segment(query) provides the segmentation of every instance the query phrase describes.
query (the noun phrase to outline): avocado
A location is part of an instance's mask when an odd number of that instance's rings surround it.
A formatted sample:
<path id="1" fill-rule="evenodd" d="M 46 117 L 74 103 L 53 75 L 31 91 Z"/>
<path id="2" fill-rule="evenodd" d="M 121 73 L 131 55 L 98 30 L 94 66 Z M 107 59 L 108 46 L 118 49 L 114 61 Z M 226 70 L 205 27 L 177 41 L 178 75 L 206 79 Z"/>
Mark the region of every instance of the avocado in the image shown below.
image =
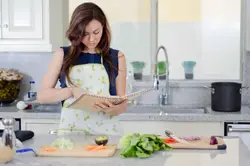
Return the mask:
<path id="1" fill-rule="evenodd" d="M 104 145 L 105 146 L 108 142 L 108 137 L 106 136 L 100 136 L 95 138 L 95 143 L 98 145 Z"/>

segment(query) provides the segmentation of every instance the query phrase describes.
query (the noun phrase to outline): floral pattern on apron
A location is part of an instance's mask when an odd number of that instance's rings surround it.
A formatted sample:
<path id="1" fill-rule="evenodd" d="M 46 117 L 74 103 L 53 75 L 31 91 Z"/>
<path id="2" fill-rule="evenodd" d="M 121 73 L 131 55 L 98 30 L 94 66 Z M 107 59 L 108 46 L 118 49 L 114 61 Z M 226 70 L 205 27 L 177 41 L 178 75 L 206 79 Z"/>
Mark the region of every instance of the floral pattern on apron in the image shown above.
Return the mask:
<path id="1" fill-rule="evenodd" d="M 122 135 L 123 131 L 120 125 L 119 120 L 116 116 L 111 116 L 106 114 L 102 112 L 95 112 L 90 110 L 74 109 L 65 108 L 74 101 L 74 96 L 64 101 L 63 107 L 61 113 L 61 117 L 59 126 L 58 130 L 58 134 L 79 133 L 86 135 Z M 103 64 L 103 61 L 101 57 L 102 64 L 96 64 L 92 63 L 80 65 L 73 66 L 70 71 L 70 77 L 74 85 L 78 87 L 83 89 L 87 93 L 101 95 L 105 95 L 110 96 L 109 87 L 110 83 L 109 82 L 109 78 L 105 68 Z M 68 88 L 70 86 L 66 80 Z"/>

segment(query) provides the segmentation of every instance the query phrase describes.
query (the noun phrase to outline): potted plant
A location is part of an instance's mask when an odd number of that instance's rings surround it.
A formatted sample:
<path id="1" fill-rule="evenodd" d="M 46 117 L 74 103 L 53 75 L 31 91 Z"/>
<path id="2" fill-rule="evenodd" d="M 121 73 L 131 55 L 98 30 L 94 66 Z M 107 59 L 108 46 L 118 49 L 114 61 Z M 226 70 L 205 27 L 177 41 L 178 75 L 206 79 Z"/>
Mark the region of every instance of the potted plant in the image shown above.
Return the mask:
<path id="1" fill-rule="evenodd" d="M 166 62 L 164 61 L 159 61 L 157 65 L 158 71 L 160 76 L 159 77 L 160 80 L 162 80 L 166 79 Z"/>
<path id="2" fill-rule="evenodd" d="M 143 70 L 145 66 L 145 63 L 141 61 L 134 61 L 132 62 L 131 63 L 131 64 L 133 68 L 134 72 L 134 79 L 137 80 L 142 80 L 142 76 Z"/>

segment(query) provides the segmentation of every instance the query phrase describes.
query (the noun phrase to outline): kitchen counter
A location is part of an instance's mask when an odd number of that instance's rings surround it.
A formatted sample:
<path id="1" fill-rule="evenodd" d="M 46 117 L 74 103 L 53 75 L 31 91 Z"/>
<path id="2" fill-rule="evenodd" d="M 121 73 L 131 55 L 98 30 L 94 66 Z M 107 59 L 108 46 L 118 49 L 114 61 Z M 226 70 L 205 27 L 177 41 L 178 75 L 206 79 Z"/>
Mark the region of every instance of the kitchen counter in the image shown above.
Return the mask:
<path id="1" fill-rule="evenodd" d="M 241 112 L 230 113 L 216 112 L 212 111 L 210 107 L 206 107 L 206 113 L 174 113 L 160 114 L 153 110 L 157 110 L 160 108 L 157 106 L 148 106 L 144 105 L 146 106 L 137 106 L 132 108 L 135 109 L 141 110 L 136 112 L 129 112 L 122 114 L 119 116 L 120 120 L 125 121 L 129 120 L 142 121 L 150 121 L 148 120 L 157 121 L 183 121 L 206 122 L 215 122 L 236 121 L 250 121 L 250 108 L 247 107 L 249 106 L 242 106 Z M 42 112 L 42 110 L 39 112 L 34 112 L 24 111 L 18 110 L 15 106 L 11 106 L 9 107 L 0 107 L 0 118 L 7 116 L 11 116 L 15 118 L 36 119 L 60 119 L 60 110 L 56 109 L 57 110 L 53 111 L 47 112 L 49 111 Z M 147 111 L 146 113 L 144 109 L 150 109 L 148 108 L 152 109 L 152 112 Z"/>
<path id="2" fill-rule="evenodd" d="M 11 165 L 28 166 L 26 165 L 39 166 L 59 166 L 63 165 L 64 166 L 69 165 L 74 166 L 78 165 L 91 166 L 97 165 L 108 166 L 126 166 L 130 165 L 143 166 L 172 166 L 170 165 L 179 166 L 187 165 L 198 166 L 250 166 L 250 152 L 242 142 L 241 140 L 235 137 L 225 137 L 225 142 L 227 145 L 227 150 L 217 151 L 219 150 L 178 150 L 164 151 L 158 152 L 153 155 L 149 158 L 145 159 L 130 158 L 124 159 L 120 158 L 119 153 L 119 149 L 113 157 L 105 158 L 82 158 L 60 157 L 59 158 L 53 157 L 34 157 L 33 153 L 19 154 L 15 157 L 16 158 L 5 166 Z M 30 140 L 25 142 L 24 145 L 26 147 L 31 147 L 35 149 L 42 145 L 47 144 L 52 142 L 56 139 L 55 135 L 38 135 Z M 93 138 L 89 137 L 81 137 L 70 137 L 74 140 L 80 140 L 86 143 L 93 143 Z M 109 143 L 118 143 L 120 137 L 114 137 L 110 139 Z"/>

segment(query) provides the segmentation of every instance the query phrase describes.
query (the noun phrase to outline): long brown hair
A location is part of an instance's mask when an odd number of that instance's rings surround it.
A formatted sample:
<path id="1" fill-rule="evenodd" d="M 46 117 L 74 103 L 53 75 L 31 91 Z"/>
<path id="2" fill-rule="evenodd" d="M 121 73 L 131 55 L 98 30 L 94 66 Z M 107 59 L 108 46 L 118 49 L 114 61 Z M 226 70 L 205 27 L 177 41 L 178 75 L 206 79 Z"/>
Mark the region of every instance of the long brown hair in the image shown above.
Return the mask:
<path id="1" fill-rule="evenodd" d="M 110 27 L 107 19 L 104 13 L 101 8 L 97 5 L 93 3 L 89 2 L 87 2 L 79 5 L 74 11 L 72 15 L 69 27 L 66 33 L 66 37 L 68 38 L 71 43 L 67 56 L 65 56 L 62 69 L 62 73 L 64 73 L 70 84 L 73 84 L 69 76 L 70 68 L 74 63 L 77 58 L 81 53 L 84 50 L 85 46 L 82 42 L 83 37 L 85 33 L 85 28 L 88 24 L 90 22 L 94 19 L 98 21 L 102 24 L 103 28 L 103 33 L 99 43 L 98 42 L 97 48 L 100 49 L 103 60 L 107 62 L 109 64 L 110 72 L 111 70 L 110 80 L 112 80 L 112 74 L 114 70 L 109 50 L 110 50 L 111 35 L 110 31 Z"/>

